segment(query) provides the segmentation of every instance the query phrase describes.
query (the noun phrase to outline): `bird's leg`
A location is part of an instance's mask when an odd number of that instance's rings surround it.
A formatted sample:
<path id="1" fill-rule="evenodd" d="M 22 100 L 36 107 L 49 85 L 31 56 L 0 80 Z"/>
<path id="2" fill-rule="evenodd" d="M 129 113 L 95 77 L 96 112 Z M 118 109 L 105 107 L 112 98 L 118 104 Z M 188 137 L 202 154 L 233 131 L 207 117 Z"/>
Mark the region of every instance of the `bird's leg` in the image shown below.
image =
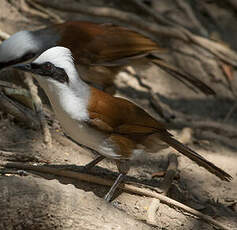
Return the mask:
<path id="1" fill-rule="evenodd" d="M 106 194 L 104 198 L 105 200 L 105 201 L 109 202 L 113 196 L 115 191 L 121 183 L 128 172 L 130 167 L 129 162 L 126 160 L 122 160 L 124 161 L 116 161 L 117 166 L 120 174 L 119 175 L 114 183 L 107 194 Z"/>
<path id="2" fill-rule="evenodd" d="M 93 167 L 98 163 L 104 159 L 105 157 L 101 155 L 100 155 L 93 160 L 84 166 L 84 168 L 85 170 L 89 170 Z"/>
<path id="3" fill-rule="evenodd" d="M 105 196 L 105 198 L 104 196 L 105 201 L 109 202 L 111 199 L 116 189 L 120 184 L 124 178 L 126 174 L 120 173 L 116 180 L 112 186 L 109 191 Z"/>

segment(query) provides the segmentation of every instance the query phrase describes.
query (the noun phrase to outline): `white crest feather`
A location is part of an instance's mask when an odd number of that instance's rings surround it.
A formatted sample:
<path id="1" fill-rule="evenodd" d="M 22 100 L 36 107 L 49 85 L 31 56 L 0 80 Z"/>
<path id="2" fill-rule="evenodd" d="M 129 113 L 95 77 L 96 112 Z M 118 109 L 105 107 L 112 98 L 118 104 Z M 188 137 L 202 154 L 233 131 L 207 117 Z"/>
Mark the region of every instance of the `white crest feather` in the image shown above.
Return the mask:
<path id="1" fill-rule="evenodd" d="M 46 62 L 50 62 L 56 66 L 57 67 L 59 67 L 65 69 L 74 65 L 73 60 L 72 54 L 70 50 L 69 49 L 64 47 L 57 46 L 52 48 L 51 48 L 42 53 L 34 62 L 34 63 L 41 64 Z"/>
<path id="2" fill-rule="evenodd" d="M 33 63 L 41 64 L 46 62 L 50 62 L 51 63 L 57 67 L 64 69 L 72 83 L 75 79 L 75 78 L 78 79 L 78 74 L 75 67 L 71 51 L 68 48 L 57 46 L 47 50 L 38 57 Z"/>

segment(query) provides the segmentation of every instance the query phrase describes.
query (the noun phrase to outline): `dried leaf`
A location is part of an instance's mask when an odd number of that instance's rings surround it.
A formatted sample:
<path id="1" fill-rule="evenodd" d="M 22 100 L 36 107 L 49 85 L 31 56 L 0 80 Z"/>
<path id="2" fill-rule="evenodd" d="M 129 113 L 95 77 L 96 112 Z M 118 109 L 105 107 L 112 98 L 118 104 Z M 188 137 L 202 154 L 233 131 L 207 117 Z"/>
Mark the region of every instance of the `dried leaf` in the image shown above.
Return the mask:
<path id="1" fill-rule="evenodd" d="M 234 77 L 233 76 L 233 70 L 232 66 L 229 65 L 224 63 L 221 63 L 220 65 L 226 77 L 229 81 L 232 81 Z"/>
<path id="2" fill-rule="evenodd" d="M 164 177 L 166 173 L 166 171 L 158 171 L 160 172 L 156 172 L 152 173 L 152 178 L 157 177 Z"/>

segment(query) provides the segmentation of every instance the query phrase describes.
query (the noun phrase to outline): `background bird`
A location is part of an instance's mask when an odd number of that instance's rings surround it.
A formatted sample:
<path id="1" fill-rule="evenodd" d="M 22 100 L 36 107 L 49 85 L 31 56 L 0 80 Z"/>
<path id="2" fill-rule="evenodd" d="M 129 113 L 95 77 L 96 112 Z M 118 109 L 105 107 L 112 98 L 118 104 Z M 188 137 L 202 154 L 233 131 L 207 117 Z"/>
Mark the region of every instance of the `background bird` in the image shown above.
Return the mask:
<path id="1" fill-rule="evenodd" d="M 102 89 L 106 89 L 112 86 L 116 75 L 127 65 L 144 65 L 151 62 L 163 69 L 188 86 L 192 88 L 194 87 L 206 94 L 216 94 L 211 88 L 194 76 L 183 72 L 152 54 L 154 52 L 160 54 L 166 51 L 150 39 L 138 33 L 123 27 L 110 24 L 98 24 L 90 22 L 76 21 L 69 21 L 64 23 L 52 25 L 43 29 L 32 31 L 21 31 L 13 35 L 8 39 L 3 42 L 0 46 L 0 69 L 19 63 L 31 60 L 36 57 L 49 48 L 56 46 L 63 46 L 70 49 L 77 65 L 79 66 L 78 70 L 82 79 Z"/>
<path id="2" fill-rule="evenodd" d="M 111 199 L 116 188 L 129 170 L 129 161 L 137 157 L 135 156 L 148 152 L 157 152 L 161 149 L 166 148 L 170 146 L 186 156 L 218 177 L 222 180 L 231 181 L 231 176 L 227 173 L 210 162 L 197 153 L 175 139 L 166 129 L 163 123 L 156 120 L 141 108 L 129 101 L 125 99 L 112 96 L 102 91 L 87 85 L 84 81 L 81 80 L 73 62 L 72 54 L 69 49 L 62 47 L 55 47 L 46 51 L 37 58 L 34 62 L 27 64 L 16 65 L 15 68 L 34 73 L 37 80 L 49 98 L 56 116 L 67 135 L 77 142 L 97 151 L 102 156 L 87 165 L 88 168 L 93 166 L 105 157 L 115 160 L 120 174 L 111 188 L 104 198 L 108 201 Z"/>

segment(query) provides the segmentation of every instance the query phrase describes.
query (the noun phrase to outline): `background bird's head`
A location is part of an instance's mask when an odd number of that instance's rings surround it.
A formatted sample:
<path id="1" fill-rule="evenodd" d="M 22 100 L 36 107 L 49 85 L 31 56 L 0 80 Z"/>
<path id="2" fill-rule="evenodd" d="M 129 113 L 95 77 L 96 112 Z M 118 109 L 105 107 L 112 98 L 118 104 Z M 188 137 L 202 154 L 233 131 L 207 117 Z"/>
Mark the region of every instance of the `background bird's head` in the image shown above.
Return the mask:
<path id="1" fill-rule="evenodd" d="M 4 41 L 3 42 L 0 46 L 0 69 L 2 69 L 6 67 L 11 66 L 15 64 L 24 62 L 30 60 L 38 55 L 40 48 L 40 44 L 30 31 L 20 31 L 11 36 L 10 38 Z"/>
<path id="2" fill-rule="evenodd" d="M 58 40 L 58 36 L 50 30 L 46 29 L 42 29 L 35 31 L 21 31 L 14 34 L 9 38 L 3 41 L 0 47 L 0 70 L 19 63 L 29 62 L 29 61 L 34 59 L 40 55 L 44 51 L 51 47 L 56 46 Z"/>

